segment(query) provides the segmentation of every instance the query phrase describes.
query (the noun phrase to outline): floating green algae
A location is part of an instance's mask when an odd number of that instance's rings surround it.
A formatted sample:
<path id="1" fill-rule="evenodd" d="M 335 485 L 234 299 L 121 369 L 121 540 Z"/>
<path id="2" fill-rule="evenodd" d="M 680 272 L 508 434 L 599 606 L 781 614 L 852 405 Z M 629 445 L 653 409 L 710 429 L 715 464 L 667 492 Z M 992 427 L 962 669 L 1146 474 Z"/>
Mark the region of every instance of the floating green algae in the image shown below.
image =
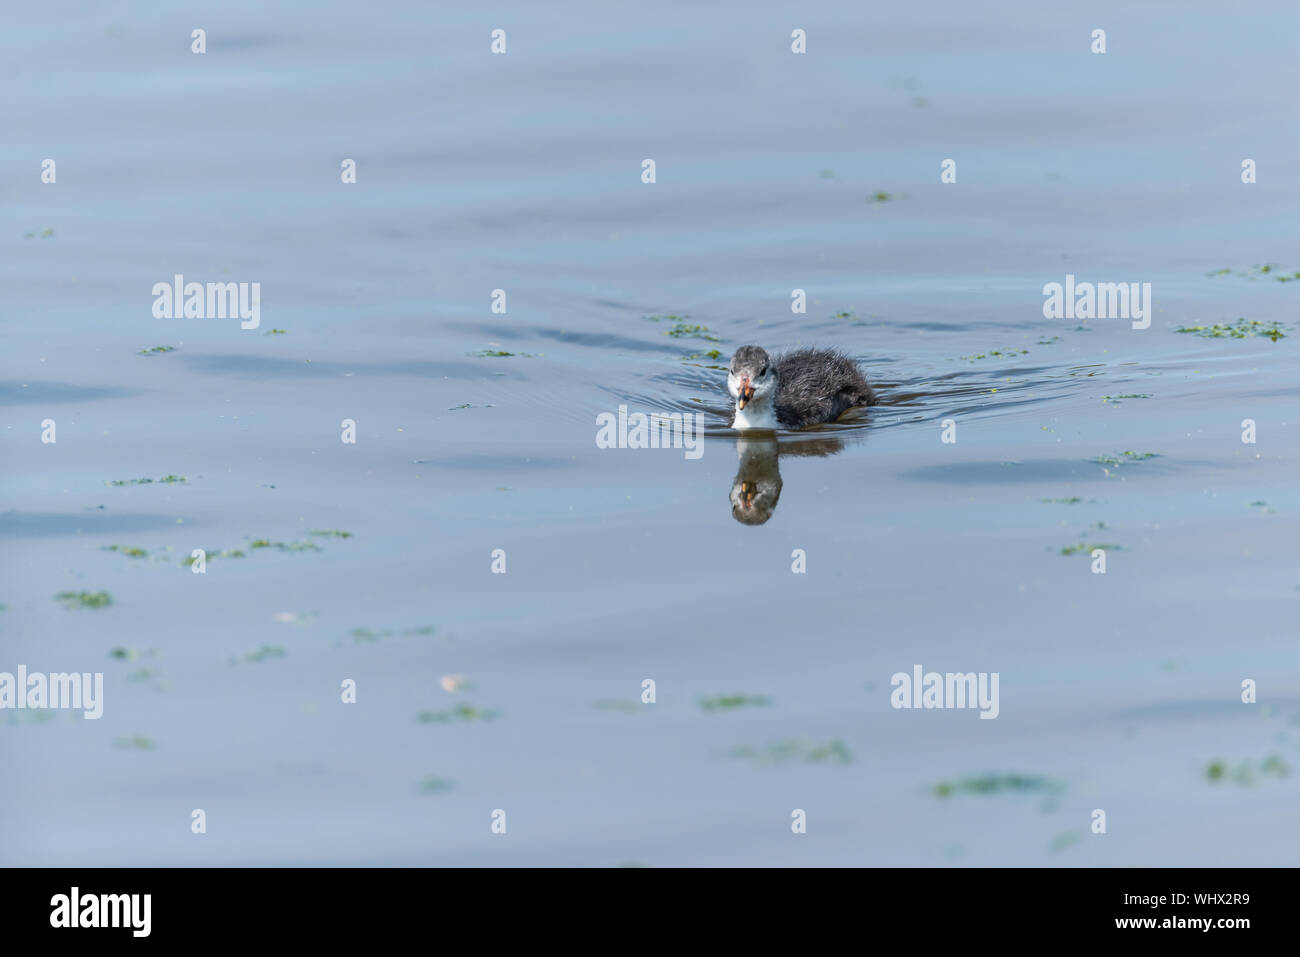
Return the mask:
<path id="1" fill-rule="evenodd" d="M 1128 394 L 1119 394 L 1114 396 L 1108 395 L 1102 397 L 1103 403 L 1109 403 L 1120 404 L 1122 400 L 1137 399 L 1143 399 L 1152 398 L 1151 394 L 1130 393 Z"/>
<path id="2" fill-rule="evenodd" d="M 1009 358 L 1028 354 L 1028 350 L 1024 349 L 1015 349 L 1009 348 L 1002 350 L 995 350 L 957 357 L 963 361 L 976 361 L 991 358 Z"/>
<path id="3" fill-rule="evenodd" d="M 231 664 L 237 664 L 241 661 L 249 663 L 259 663 L 276 658 L 285 657 L 288 652 L 281 646 L 264 644 L 255 650 L 244 654 L 242 657 L 230 657 Z"/>
<path id="4" fill-rule="evenodd" d="M 110 480 L 104 484 L 115 487 L 155 484 L 171 484 L 188 482 L 186 476 L 167 475 L 158 479 L 146 478 L 136 478 L 121 480 Z"/>
<path id="5" fill-rule="evenodd" d="M 1231 766 L 1223 760 L 1213 760 L 1207 766 L 1205 771 L 1206 779 L 1212 783 L 1228 782 L 1241 786 L 1250 787 L 1265 779 L 1280 779 L 1289 777 L 1292 769 L 1281 755 L 1273 754 L 1260 761 L 1243 761 Z"/>
<path id="6" fill-rule="evenodd" d="M 417 720 L 421 723 L 451 723 L 455 721 L 492 721 L 500 717 L 500 712 L 492 709 L 481 709 L 469 704 L 461 704 L 450 710 L 436 711 L 427 710 L 417 713 Z"/>
<path id="7" fill-rule="evenodd" d="M 112 649 L 109 653 L 109 657 L 123 661 L 135 661 L 139 659 L 147 657 L 151 658 L 156 656 L 157 652 L 153 649 L 142 650 L 119 646 Z"/>
<path id="8" fill-rule="evenodd" d="M 845 744 L 837 739 L 821 744 L 815 744 L 804 740 L 786 739 L 758 747 L 740 745 L 729 752 L 732 757 L 749 759 L 759 766 L 768 766 L 800 761 L 816 763 L 849 764 L 852 760 L 852 754 Z"/>
<path id="9" fill-rule="evenodd" d="M 601 699 L 593 702 L 592 707 L 602 711 L 613 711 L 631 714 L 643 710 L 644 706 L 636 699 Z"/>
<path id="10" fill-rule="evenodd" d="M 1111 455 L 1100 455 L 1090 461 L 1108 468 L 1116 468 L 1124 464 L 1145 461 L 1159 457 L 1159 453 L 1147 452 L 1122 451 Z"/>
<path id="11" fill-rule="evenodd" d="M 698 703 L 702 710 L 708 712 L 748 707 L 765 707 L 771 705 L 771 699 L 761 695 L 731 694 L 701 698 Z"/>
<path id="12" fill-rule="evenodd" d="M 1281 268 L 1279 263 L 1267 263 L 1253 265 L 1247 269 L 1235 271 L 1227 267 L 1205 274 L 1209 277 L 1216 277 L 1234 275 L 1252 280 L 1263 278 L 1270 278 L 1283 283 L 1300 280 L 1300 272 Z"/>
<path id="13" fill-rule="evenodd" d="M 1240 318 L 1234 323 L 1218 323 L 1211 325 L 1189 326 L 1181 326 L 1174 328 L 1176 333 L 1192 334 L 1204 338 L 1227 338 L 1244 339 L 1259 336 L 1275 341 L 1286 336 L 1278 322 L 1267 323 L 1257 320 L 1248 320 Z"/>
<path id="14" fill-rule="evenodd" d="M 1054 834 L 1049 842 L 1048 850 L 1052 853 L 1058 853 L 1071 846 L 1081 841 L 1083 837 L 1083 833 L 1076 829 L 1071 829 Z"/>
<path id="15" fill-rule="evenodd" d="M 723 358 L 723 353 L 717 349 L 712 349 L 706 351 L 689 354 L 681 357 L 682 361 L 703 359 L 716 360 Z"/>
<path id="16" fill-rule="evenodd" d="M 115 545 L 103 546 L 101 550 L 113 551 L 131 558 L 147 558 L 149 553 L 144 548 L 114 544 Z"/>
<path id="17" fill-rule="evenodd" d="M 283 552 L 324 551 L 321 547 L 313 542 L 304 541 L 282 542 L 262 538 L 251 541 L 249 545 L 250 550 L 273 549 Z"/>
<path id="18" fill-rule="evenodd" d="M 210 550 L 205 550 L 205 562 L 220 558 L 243 558 L 247 557 L 245 552 L 239 549 L 225 550 L 216 549 Z M 198 560 L 191 555 L 180 562 L 183 566 L 190 567 Z"/>
<path id="19" fill-rule="evenodd" d="M 1079 543 L 1065 546 L 1061 548 L 1060 553 L 1063 556 L 1069 556 L 1082 553 L 1091 554 L 1092 551 L 1099 549 L 1109 552 L 1114 551 L 1123 551 L 1123 546 L 1111 543 L 1096 543 L 1079 542 Z"/>
<path id="20" fill-rule="evenodd" d="M 54 599 L 58 601 L 67 609 L 95 609 L 107 607 L 113 603 L 110 594 L 105 591 L 93 592 L 80 591 L 78 592 L 66 591 L 57 594 Z"/>
<path id="21" fill-rule="evenodd" d="M 678 322 L 672 328 L 665 331 L 665 335 L 676 338 L 695 338 L 713 342 L 722 341 L 712 331 L 703 325 Z"/>
<path id="22" fill-rule="evenodd" d="M 384 639 L 396 637 L 407 637 L 430 636 L 435 634 L 435 628 L 431 626 L 422 626 L 413 628 L 397 629 L 386 629 L 374 630 L 367 628 L 355 628 L 349 633 L 357 643 L 373 643 Z"/>
<path id="23" fill-rule="evenodd" d="M 1055 794 L 1063 790 L 1063 785 L 1059 782 L 1041 775 L 1028 775 L 1016 773 L 1001 773 L 970 776 L 954 780 L 941 781 L 934 786 L 933 793 L 937 798 L 947 798 L 959 794 L 987 796 L 1008 793 Z"/>

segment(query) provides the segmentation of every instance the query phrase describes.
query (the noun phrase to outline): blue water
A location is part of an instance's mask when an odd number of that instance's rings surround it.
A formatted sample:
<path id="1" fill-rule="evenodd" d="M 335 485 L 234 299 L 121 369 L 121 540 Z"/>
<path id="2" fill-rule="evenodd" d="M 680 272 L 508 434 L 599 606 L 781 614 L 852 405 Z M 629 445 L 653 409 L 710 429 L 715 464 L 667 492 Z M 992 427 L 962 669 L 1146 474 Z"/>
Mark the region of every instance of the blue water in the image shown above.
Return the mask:
<path id="1" fill-rule="evenodd" d="M 2 351 L 0 355 L 0 670 L 104 672 L 105 715 L 0 713 L 0 862 L 8 864 L 899 865 L 1294 865 L 1300 734 L 1297 345 L 1300 260 L 1293 5 L 1004 6 L 711 4 L 279 5 L 237 3 L 14 8 L 0 37 Z M 763 525 L 735 522 L 728 494 L 747 470 L 774 481 L 725 428 L 725 357 L 745 343 L 835 346 L 858 358 L 884 404 L 839 426 L 781 440 L 779 503 Z M 1069 274 L 1086 281 L 1152 283 L 1152 326 L 1044 319 L 1042 287 Z M 891 708 L 890 679 L 913 668 L 1000 674 L 1000 714 Z M 151 287 L 180 273 L 189 280 L 261 283 L 262 323 L 153 317 Z M 704 454 L 595 447 L 596 416 L 619 408 L 705 415 Z M 1244 319 L 1278 326 L 1284 337 L 1207 338 L 1174 330 Z M 1009 773 L 1042 782 L 1025 793 L 966 794 L 959 782 Z M 109 607 L 65 609 L 56 594 L 108 591 Z M 230 552 L 196 576 L 183 563 L 194 548 Z M 1076 544 L 1119 544 L 1097 575 Z M 709 710 L 708 699 L 733 693 L 766 702 Z M 1128 451 L 1157 457 L 1107 466 L 1095 460 Z M 1089 53 L 1092 29 L 1107 30 L 1107 54 Z M 666 336 L 679 320 L 713 339 Z M 807 30 L 808 54 L 790 53 L 793 28 Z M 189 52 L 193 28 L 207 30 L 207 53 Z M 807 314 L 790 312 L 792 289 L 807 291 Z M 507 30 L 507 54 L 489 53 L 496 27 Z M 1241 183 L 1242 159 L 1257 161 L 1258 182 Z M 57 183 L 40 182 L 43 159 L 57 160 Z M 807 812 L 807 834 L 791 834 L 792 810 Z"/>

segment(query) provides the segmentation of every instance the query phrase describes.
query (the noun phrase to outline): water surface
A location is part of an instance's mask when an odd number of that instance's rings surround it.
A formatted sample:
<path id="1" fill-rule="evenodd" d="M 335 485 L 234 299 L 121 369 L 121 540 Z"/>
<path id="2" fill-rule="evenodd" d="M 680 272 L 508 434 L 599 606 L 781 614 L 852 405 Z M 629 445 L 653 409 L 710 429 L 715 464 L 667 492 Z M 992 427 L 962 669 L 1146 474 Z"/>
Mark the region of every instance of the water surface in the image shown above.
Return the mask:
<path id="1" fill-rule="evenodd" d="M 0 362 L 2 444 L 0 670 L 104 671 L 105 717 L 0 718 L 0 861 L 11 864 L 1294 865 L 1300 710 L 1296 342 L 1300 286 L 1251 267 L 1300 268 L 1295 13 L 1289 4 L 1095 5 L 1085 13 L 1014 2 L 997 14 L 969 7 L 667 3 L 612 12 L 597 4 L 390 5 L 380 10 L 236 2 L 179 11 L 162 4 L 12 10 L 2 39 L 4 352 Z M 771 349 L 832 345 L 858 358 L 884 402 L 839 424 L 765 446 L 725 430 L 725 357 L 751 341 Z M 919 663 L 928 670 L 1000 673 L 1000 716 L 891 708 L 890 677 Z M 1044 319 L 1042 287 L 1070 275 L 1096 282 L 1151 282 L 1152 326 Z M 260 281 L 263 322 L 153 318 L 150 287 L 179 273 L 195 281 Z M 596 416 L 618 409 L 704 414 L 704 453 L 596 448 Z M 735 521 L 731 489 L 745 475 L 781 494 L 765 523 Z M 1286 337 L 1208 338 L 1175 330 L 1239 320 L 1280 323 Z M 65 609 L 56 593 L 104 590 L 109 608 Z M 1118 545 L 1099 576 L 1078 544 Z M 967 778 L 990 781 L 997 794 L 936 793 Z M 218 555 L 196 576 L 183 563 L 195 547 Z M 489 54 L 494 27 L 507 29 L 508 54 Z M 1088 53 L 1093 28 L 1107 29 L 1108 53 Z M 40 184 L 43 158 L 58 160 L 58 184 Z M 790 53 L 792 28 L 807 30 L 808 54 Z M 704 338 L 670 336 L 677 322 L 705 327 Z M 190 53 L 189 31 L 202 26 L 208 53 Z M 943 159 L 957 159 L 958 183 L 939 182 Z M 1240 183 L 1244 157 L 1258 161 L 1258 183 Z M 190 833 L 192 809 L 207 811 L 207 835 Z M 791 290 L 807 290 L 807 314 L 791 314 Z M 1258 681 L 1258 704 L 1240 702 L 1244 678 Z M 344 158 L 357 160 L 357 184 L 339 182 Z M 807 834 L 789 832 L 794 808 L 808 812 Z M 1096 808 L 1109 817 L 1105 837 L 1088 832 Z M 506 836 L 489 831 L 494 809 L 508 813 Z M 642 159 L 657 161 L 657 183 L 641 183 Z M 42 420 L 57 422 L 57 444 L 41 444 Z M 1044 783 L 999 790 L 1008 773 Z M 760 699 L 706 708 L 722 694 Z"/>

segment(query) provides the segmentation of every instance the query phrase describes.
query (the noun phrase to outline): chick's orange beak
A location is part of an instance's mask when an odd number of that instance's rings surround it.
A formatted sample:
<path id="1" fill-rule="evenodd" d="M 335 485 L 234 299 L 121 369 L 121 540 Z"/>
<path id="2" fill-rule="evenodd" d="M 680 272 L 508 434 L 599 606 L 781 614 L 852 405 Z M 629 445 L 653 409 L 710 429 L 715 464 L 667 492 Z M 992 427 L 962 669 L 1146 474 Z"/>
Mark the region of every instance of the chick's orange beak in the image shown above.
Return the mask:
<path id="1" fill-rule="evenodd" d="M 741 484 L 741 496 L 742 503 L 745 509 L 751 508 L 755 497 L 757 493 L 757 487 L 755 482 L 746 481 Z"/>
<path id="2" fill-rule="evenodd" d="M 740 381 L 738 392 L 737 408 L 743 410 L 745 406 L 753 397 L 754 391 L 750 378 L 747 376 L 743 376 Z"/>

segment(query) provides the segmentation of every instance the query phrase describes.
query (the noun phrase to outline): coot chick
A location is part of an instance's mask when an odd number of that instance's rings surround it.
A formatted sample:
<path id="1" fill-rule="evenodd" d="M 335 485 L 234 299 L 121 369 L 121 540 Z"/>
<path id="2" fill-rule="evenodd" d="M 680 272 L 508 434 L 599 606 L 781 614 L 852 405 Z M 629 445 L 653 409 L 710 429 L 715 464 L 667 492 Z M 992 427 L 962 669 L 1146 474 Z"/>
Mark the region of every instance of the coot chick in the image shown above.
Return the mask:
<path id="1" fill-rule="evenodd" d="M 761 347 L 749 345 L 738 349 L 732 358 L 728 376 L 728 390 L 736 401 L 729 426 L 739 430 L 799 429 L 811 425 L 832 422 L 850 408 L 875 404 L 875 395 L 853 360 L 834 350 L 802 349 L 773 358 Z"/>

